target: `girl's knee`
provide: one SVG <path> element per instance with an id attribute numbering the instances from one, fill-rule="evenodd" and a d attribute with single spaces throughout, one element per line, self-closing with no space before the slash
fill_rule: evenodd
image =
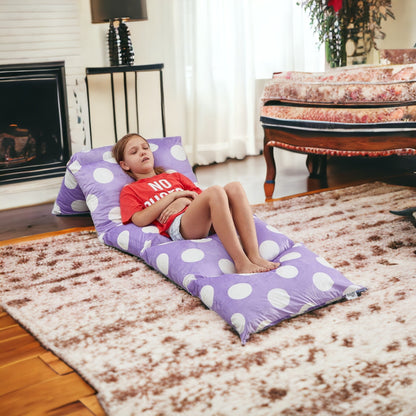
<path id="1" fill-rule="evenodd" d="M 219 199 L 226 198 L 227 196 L 224 188 L 218 185 L 214 185 L 209 187 L 203 192 L 211 199 L 214 200 L 214 201 Z"/>
<path id="2" fill-rule="evenodd" d="M 235 182 L 231 182 L 224 186 L 224 189 L 227 194 L 229 198 L 235 197 L 239 197 L 243 194 L 245 193 L 244 189 L 241 183 L 237 181 L 233 181 Z"/>

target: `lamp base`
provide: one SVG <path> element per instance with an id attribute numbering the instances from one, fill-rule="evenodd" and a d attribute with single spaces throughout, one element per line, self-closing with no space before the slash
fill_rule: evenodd
<path id="1" fill-rule="evenodd" d="M 120 41 L 121 65 L 134 65 L 134 53 L 129 30 L 126 24 L 120 19 L 119 21 L 119 25 L 118 29 Z"/>
<path id="2" fill-rule="evenodd" d="M 114 21 L 110 19 L 110 24 L 107 37 L 108 39 L 108 45 L 110 66 L 131 65 L 130 66 L 134 65 L 134 53 L 129 30 L 126 24 L 120 18 Z"/>
<path id="3" fill-rule="evenodd" d="M 120 42 L 117 28 L 114 25 L 112 20 L 110 20 L 109 30 L 107 35 L 108 47 L 110 66 L 119 66 L 121 61 L 120 52 Z"/>

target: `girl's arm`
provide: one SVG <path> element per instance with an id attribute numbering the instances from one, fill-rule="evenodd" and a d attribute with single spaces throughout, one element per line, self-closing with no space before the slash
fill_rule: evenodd
<path id="1" fill-rule="evenodd" d="M 141 227 L 146 226 L 150 224 L 157 219 L 165 209 L 177 199 L 185 197 L 186 198 L 194 199 L 197 194 L 193 191 L 182 190 L 184 191 L 179 191 L 173 192 L 164 197 L 148 207 L 142 210 L 136 212 L 132 215 L 131 220 L 134 224 Z"/>

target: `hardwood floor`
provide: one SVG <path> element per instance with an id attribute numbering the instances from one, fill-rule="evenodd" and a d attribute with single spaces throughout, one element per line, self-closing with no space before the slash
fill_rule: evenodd
<path id="1" fill-rule="evenodd" d="M 93 389 L 75 372 L 42 346 L 0 307 L 0 415 L 104 415 Z M 276 156 L 278 171 L 276 183 L 275 198 L 331 187 L 336 187 L 377 180 L 416 187 L 416 158 L 406 157 L 392 157 L 381 159 L 353 158 L 349 159 L 331 158 L 328 162 L 328 176 L 327 183 L 317 179 L 310 179 L 305 165 L 305 156 L 282 151 L 276 149 Z M 90 216 L 65 217 L 57 217 L 51 214 L 53 203 L 0 212 L 0 241 L 26 236 L 76 227 L 92 226 Z M 263 182 L 265 175 L 265 164 L 262 156 L 253 156 L 241 161 L 230 160 L 222 164 L 196 168 L 196 172 L 199 182 L 203 187 L 215 184 L 224 184 L 233 180 L 240 180 L 246 189 L 250 203 L 255 204 L 264 202 Z"/>

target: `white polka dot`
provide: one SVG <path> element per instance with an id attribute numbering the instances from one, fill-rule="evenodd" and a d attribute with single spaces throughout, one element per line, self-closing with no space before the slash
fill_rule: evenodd
<path id="1" fill-rule="evenodd" d="M 205 237 L 207 238 L 196 239 L 190 240 L 188 241 L 192 241 L 198 243 L 207 243 L 213 240 L 211 239 L 213 238 Z"/>
<path id="2" fill-rule="evenodd" d="M 196 280 L 196 278 L 194 274 L 189 274 L 185 276 L 182 283 L 185 288 L 188 289 L 188 287 L 191 282 Z"/>
<path id="3" fill-rule="evenodd" d="M 94 170 L 93 175 L 94 179 L 96 182 L 104 184 L 109 183 L 113 180 L 114 176 L 110 169 L 104 168 L 98 168 Z"/>
<path id="4" fill-rule="evenodd" d="M 158 150 L 159 146 L 157 144 L 153 143 L 149 143 L 150 150 L 153 152 L 151 153 L 153 153 Z"/>
<path id="5" fill-rule="evenodd" d="M 90 212 L 94 212 L 98 205 L 98 198 L 93 194 L 89 194 L 88 196 L 87 194 L 86 201 L 87 205 L 90 211 Z"/>
<path id="6" fill-rule="evenodd" d="M 276 228 L 271 225 L 268 224 L 266 227 L 268 230 L 277 234 L 282 234 L 281 232 L 276 229 Z"/>
<path id="7" fill-rule="evenodd" d="M 270 290 L 267 295 L 268 300 L 272 306 L 278 309 L 284 309 L 290 302 L 290 297 L 288 293 L 283 289 L 277 288 Z"/>
<path id="8" fill-rule="evenodd" d="M 258 332 L 262 330 L 267 327 L 267 326 L 271 324 L 271 321 L 266 319 L 267 320 L 264 320 L 260 323 L 256 329 L 255 333 L 256 332 Z"/>
<path id="9" fill-rule="evenodd" d="M 306 303 L 302 306 L 298 312 L 298 315 L 305 313 L 307 311 L 312 308 L 316 306 L 315 304 L 309 302 L 307 303 Z"/>
<path id="10" fill-rule="evenodd" d="M 82 166 L 81 165 L 78 161 L 75 161 L 68 165 L 68 167 L 73 174 L 75 174 L 80 170 Z"/>
<path id="11" fill-rule="evenodd" d="M 212 308 L 213 303 L 214 299 L 214 288 L 210 285 L 206 285 L 204 286 L 203 286 L 200 292 L 200 297 L 202 301 L 208 308 Z"/>
<path id="12" fill-rule="evenodd" d="M 284 278 L 289 279 L 293 278 L 297 276 L 299 272 L 297 268 L 291 265 L 288 265 L 284 266 L 280 266 L 280 267 L 276 269 L 276 274 Z"/>
<path id="13" fill-rule="evenodd" d="M 103 153 L 103 160 L 107 162 L 115 164 L 117 163 L 113 156 L 111 151 L 107 151 Z"/>
<path id="14" fill-rule="evenodd" d="M 351 285 L 345 289 L 343 293 L 344 296 L 351 293 L 355 292 L 360 289 L 361 289 L 361 287 L 356 285 Z"/>
<path id="15" fill-rule="evenodd" d="M 318 261 L 321 265 L 331 268 L 333 268 L 333 266 L 327 262 L 324 258 L 320 257 L 316 257 L 317 263 Z"/>
<path id="16" fill-rule="evenodd" d="M 117 239 L 117 243 L 119 247 L 127 251 L 129 246 L 129 238 L 130 234 L 128 230 L 124 230 L 118 235 Z"/>
<path id="17" fill-rule="evenodd" d="M 240 313 L 234 313 L 231 317 L 231 322 L 234 327 L 239 334 L 243 334 L 242 333 L 244 330 L 246 321 L 244 316 Z"/>
<path id="18" fill-rule="evenodd" d="M 218 261 L 218 265 L 223 274 L 234 274 L 236 271 L 234 263 L 231 260 L 227 259 L 221 259 Z"/>
<path id="19" fill-rule="evenodd" d="M 186 159 L 186 154 L 182 146 L 178 145 L 175 145 L 171 147 L 170 151 L 173 157 L 177 160 L 181 161 L 185 161 Z"/>
<path id="20" fill-rule="evenodd" d="M 73 174 L 68 170 L 66 170 L 64 178 L 64 183 L 66 188 L 71 189 L 75 189 L 77 186 L 77 182 Z"/>
<path id="21" fill-rule="evenodd" d="M 205 256 L 204 252 L 202 250 L 194 248 L 193 248 L 185 250 L 182 254 L 181 257 L 184 262 L 191 263 L 197 262 L 203 259 Z"/>
<path id="22" fill-rule="evenodd" d="M 121 207 L 117 206 L 111 209 L 108 214 L 108 219 L 114 223 L 119 224 L 123 221 L 121 221 L 121 215 L 120 208 Z"/>
<path id="23" fill-rule="evenodd" d="M 98 235 L 98 240 L 102 243 L 104 243 L 104 239 L 105 233 L 102 233 Z"/>
<path id="24" fill-rule="evenodd" d="M 142 227 L 142 231 L 147 234 L 158 234 L 159 232 L 158 228 L 156 226 L 150 225 L 152 226 L 148 226 Z"/>
<path id="25" fill-rule="evenodd" d="M 146 250 L 147 249 L 152 246 L 152 241 L 150 240 L 146 240 L 143 246 L 143 247 L 140 252 L 140 256 L 142 256 Z"/>
<path id="26" fill-rule="evenodd" d="M 259 247 L 259 251 L 262 257 L 268 260 L 272 260 L 277 257 L 280 251 L 277 243 L 271 240 L 266 240 L 261 243 Z"/>
<path id="27" fill-rule="evenodd" d="M 56 202 L 55 200 L 52 212 L 55 215 L 60 215 L 62 213 L 61 209 L 57 203 Z"/>
<path id="28" fill-rule="evenodd" d="M 88 211 L 88 207 L 85 200 L 75 200 L 71 203 L 71 207 L 73 211 L 78 212 L 83 212 Z"/>
<path id="29" fill-rule="evenodd" d="M 301 254 L 298 252 L 291 252 L 293 253 L 289 253 L 283 256 L 278 260 L 281 262 L 283 262 L 292 260 L 297 259 L 301 257 Z"/>
<path id="30" fill-rule="evenodd" d="M 253 289 L 251 285 L 247 283 L 239 283 L 232 286 L 228 289 L 228 296 L 232 299 L 238 300 L 247 298 L 251 294 Z"/>
<path id="31" fill-rule="evenodd" d="M 169 270 L 169 256 L 165 253 L 163 253 L 159 255 L 156 260 L 156 264 L 158 269 L 162 274 L 167 275 Z"/>
<path id="32" fill-rule="evenodd" d="M 334 283 L 332 279 L 328 274 L 322 272 L 318 272 L 313 275 L 313 282 L 316 287 L 320 290 L 323 291 L 327 291 L 331 289 Z"/>
<path id="33" fill-rule="evenodd" d="M 150 248 L 152 244 L 152 240 L 146 240 L 143 246 L 143 250 L 141 251 L 143 251 L 149 248 L 149 246 Z"/>

